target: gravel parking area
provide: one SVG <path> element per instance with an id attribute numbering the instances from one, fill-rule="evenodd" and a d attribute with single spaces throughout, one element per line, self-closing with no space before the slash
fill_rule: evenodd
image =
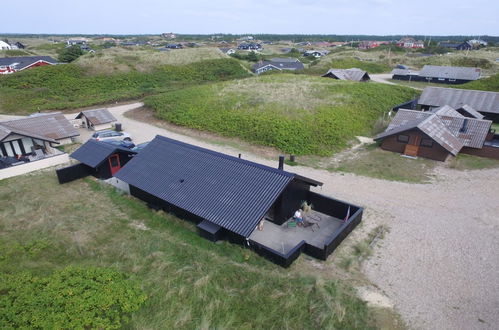
<path id="1" fill-rule="evenodd" d="M 459 171 L 437 166 L 436 181 L 430 184 L 410 184 L 387 181 L 297 166 L 287 169 L 326 183 L 319 192 L 365 206 L 364 227 L 371 228 L 384 223 L 390 227 L 390 231 L 379 245 L 375 247 L 374 255 L 364 264 L 363 270 L 367 276 L 388 298 L 411 329 L 497 329 L 499 322 L 499 202 L 499 169 L 470 171 Z M 136 143 L 147 141 L 159 134 L 236 156 L 242 151 L 227 146 L 215 145 L 124 117 L 123 112 L 142 106 L 137 103 L 108 109 L 123 123 L 124 130 L 132 134 Z M 278 163 L 252 154 L 244 153 L 243 158 L 276 167 Z"/>

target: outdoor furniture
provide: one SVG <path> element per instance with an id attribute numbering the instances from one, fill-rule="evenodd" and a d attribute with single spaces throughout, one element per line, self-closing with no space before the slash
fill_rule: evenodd
<path id="1" fill-rule="evenodd" d="M 296 228 L 297 226 L 297 222 L 293 220 L 289 221 L 288 220 L 287 227 L 290 228 Z"/>
<path id="2" fill-rule="evenodd" d="M 32 155 L 27 158 L 31 161 L 35 161 L 38 160 L 45 158 L 45 157 L 44 153 L 42 149 L 38 149 L 34 150 Z"/>
<path id="3" fill-rule="evenodd" d="M 316 225 L 320 230 L 320 227 L 318 223 L 316 222 L 305 220 L 303 222 L 303 226 L 304 228 L 311 227 L 312 231 L 316 231 L 314 229 L 314 225 Z"/>

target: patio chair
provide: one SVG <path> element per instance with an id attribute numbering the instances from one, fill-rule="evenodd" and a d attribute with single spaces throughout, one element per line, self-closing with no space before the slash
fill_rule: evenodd
<path id="1" fill-rule="evenodd" d="M 33 160 L 39 160 L 44 158 L 45 157 L 44 153 L 42 149 L 37 149 L 34 151 L 34 155 L 32 157 L 33 159 L 30 158 L 31 162 Z"/>
<path id="2" fill-rule="evenodd" d="M 287 224 L 287 228 L 296 228 L 297 226 L 297 225 L 296 221 L 292 220 L 293 221 L 289 221 Z"/>
<path id="3" fill-rule="evenodd" d="M 304 228 L 311 227 L 311 229 L 314 233 L 315 232 L 314 228 L 314 224 L 318 228 L 320 229 L 320 227 L 318 223 L 314 221 L 304 220 L 303 222 L 303 226 Z"/>

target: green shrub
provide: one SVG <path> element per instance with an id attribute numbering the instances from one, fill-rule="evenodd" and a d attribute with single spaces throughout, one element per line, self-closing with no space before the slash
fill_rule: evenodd
<path id="1" fill-rule="evenodd" d="M 321 62 L 321 64 L 310 68 L 304 71 L 311 73 L 316 73 L 314 74 L 322 73 L 322 74 L 330 68 L 342 69 L 357 68 L 368 72 L 369 73 L 381 73 L 388 72 L 392 69 L 388 65 L 383 63 L 370 61 L 361 61 L 354 58 L 334 58 L 329 62 Z"/>
<path id="2" fill-rule="evenodd" d="M 86 268 L 70 267 L 57 271 L 46 277 L 37 277 L 28 273 L 16 274 L 0 274 L 0 328 L 65 329 L 74 328 L 87 329 L 91 328 L 108 329 L 120 328 L 123 324 L 129 321 L 129 315 L 140 307 L 146 299 L 136 283 L 128 279 L 126 275 L 112 269 L 98 268 L 94 267 Z"/>
<path id="3" fill-rule="evenodd" d="M 12 57 L 25 56 L 29 56 L 33 55 L 28 52 L 23 50 L 4 50 L 0 52 L 0 56 L 3 57 Z"/>
<path id="4" fill-rule="evenodd" d="M 193 87 L 152 96 L 145 99 L 145 104 L 154 109 L 158 117 L 179 125 L 210 131 L 226 136 L 241 138 L 258 144 L 275 147 L 285 152 L 299 155 L 308 154 L 329 155 L 345 147 L 355 135 L 371 134 L 373 125 L 379 117 L 393 106 L 414 97 L 414 91 L 409 88 L 372 83 L 353 83 L 300 75 L 280 74 L 278 75 L 265 75 L 239 81 Z M 302 95 L 296 95 L 300 89 L 304 91 Z"/>
<path id="5" fill-rule="evenodd" d="M 179 66 L 168 65 L 159 67 L 151 73 L 130 72 L 111 75 L 103 75 L 91 76 L 82 68 L 74 64 L 41 67 L 19 72 L 12 75 L 0 77 L 0 107 L 3 113 L 30 113 L 42 109 L 59 109 L 76 108 L 136 98 L 155 93 L 159 90 L 163 91 L 181 85 L 246 77 L 250 74 L 240 66 L 238 60 L 228 59 L 215 59 Z"/>
<path id="6" fill-rule="evenodd" d="M 80 46 L 78 45 L 74 45 L 61 50 L 61 51 L 59 55 L 59 61 L 64 62 L 68 62 L 66 63 L 72 62 L 84 54 Z"/>
<path id="7" fill-rule="evenodd" d="M 492 76 L 487 78 L 481 79 L 461 85 L 455 86 L 453 87 L 458 88 L 466 89 L 481 90 L 486 91 L 499 92 L 499 74 L 496 74 Z"/>
<path id="8" fill-rule="evenodd" d="M 488 59 L 469 57 L 457 57 L 459 58 L 455 58 L 451 59 L 451 65 L 456 66 L 472 67 L 476 67 L 484 69 L 488 69 L 492 68 L 492 64 Z"/>

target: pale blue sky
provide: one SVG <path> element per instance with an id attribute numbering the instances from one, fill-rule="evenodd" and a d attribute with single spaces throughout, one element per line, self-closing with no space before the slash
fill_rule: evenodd
<path id="1" fill-rule="evenodd" d="M 378 35 L 399 34 L 447 35 L 499 35 L 499 0 L 411 0 L 256 0 L 252 1 L 236 0 L 175 0 L 171 1 L 151 0 L 132 0 L 110 1 L 103 0 L 69 1 L 46 0 L 42 1 L 24 0 L 26 1 L 10 1 L 8 6 L 2 8 L 9 13 L 0 18 L 0 33 L 115 34 L 156 34 L 173 31 L 177 33 L 194 34 L 228 33 L 327 34 L 374 34 Z"/>

